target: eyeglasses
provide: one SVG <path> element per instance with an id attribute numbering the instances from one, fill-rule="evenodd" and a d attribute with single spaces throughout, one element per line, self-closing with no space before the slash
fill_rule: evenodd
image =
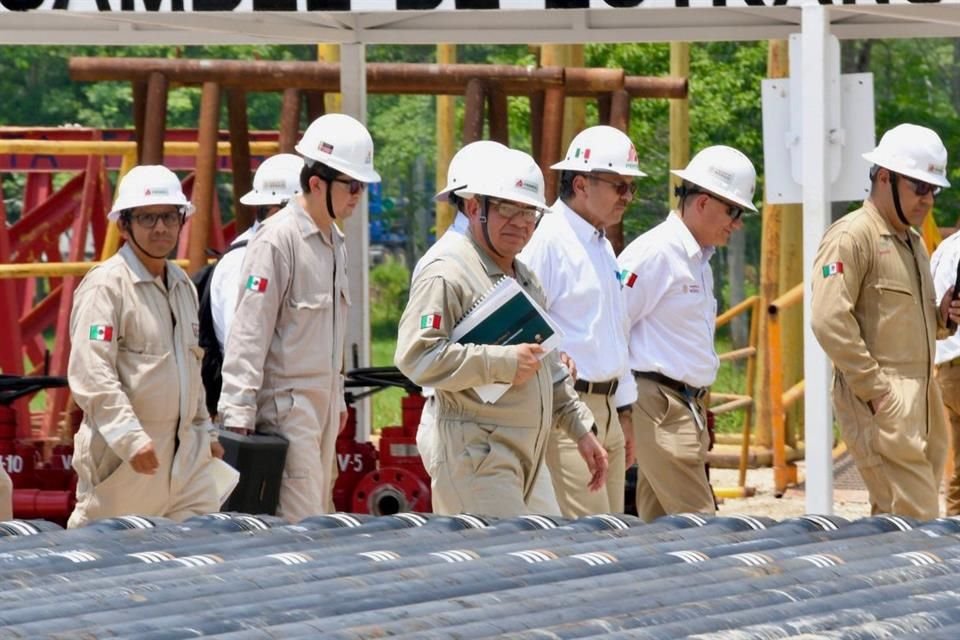
<path id="1" fill-rule="evenodd" d="M 488 198 L 488 202 L 495 207 L 501 216 L 508 219 L 513 219 L 520 216 L 522 221 L 538 222 L 542 215 L 542 211 L 534 207 L 526 206 L 493 198 Z"/>
<path id="2" fill-rule="evenodd" d="M 131 216 L 131 218 L 141 226 L 150 229 L 156 227 L 158 221 L 162 220 L 164 225 L 168 227 L 179 226 L 183 224 L 185 219 L 185 213 L 180 209 L 161 213 L 144 213 Z"/>
<path id="3" fill-rule="evenodd" d="M 687 190 L 683 196 L 700 194 L 705 195 L 727 207 L 726 213 L 734 222 L 741 219 L 741 218 L 745 212 L 745 208 L 733 205 L 723 200 L 711 193 L 704 191 Z"/>
<path id="4" fill-rule="evenodd" d="M 922 197 L 931 194 L 935 199 L 942 190 L 942 187 L 938 186 L 900 174 L 911 186 L 916 195 Z"/>
<path id="5" fill-rule="evenodd" d="M 356 195 L 361 192 L 366 188 L 366 183 L 353 179 L 339 178 L 335 178 L 334 181 L 347 185 L 350 195 Z"/>
<path id="6" fill-rule="evenodd" d="M 588 176 L 591 180 L 603 182 L 612 186 L 619 197 L 625 197 L 629 191 L 629 193 L 632 200 L 638 189 L 636 182 L 621 182 L 605 179 L 592 174 Z"/>

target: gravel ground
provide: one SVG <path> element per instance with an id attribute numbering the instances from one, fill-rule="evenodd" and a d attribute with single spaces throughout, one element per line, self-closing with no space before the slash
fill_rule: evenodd
<path id="1" fill-rule="evenodd" d="M 807 513 L 805 506 L 806 495 L 802 488 L 789 488 L 783 497 L 777 499 L 773 494 L 773 470 L 769 468 L 748 470 L 746 485 L 756 489 L 756 493 L 753 497 L 736 499 L 728 498 L 723 499 L 719 508 L 719 514 L 731 514 L 738 513 L 757 516 L 764 516 L 779 520 L 801 515 Z M 834 491 L 834 514 L 853 520 L 871 515 L 866 490 L 838 489 Z M 737 469 L 723 469 L 711 468 L 711 480 L 714 487 L 737 487 L 738 473 Z M 798 474 L 803 480 L 802 464 Z"/>

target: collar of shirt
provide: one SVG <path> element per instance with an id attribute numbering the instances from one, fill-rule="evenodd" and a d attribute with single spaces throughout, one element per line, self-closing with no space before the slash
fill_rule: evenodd
<path id="1" fill-rule="evenodd" d="M 590 242 L 598 242 L 602 244 L 606 240 L 604 231 L 599 230 L 561 200 L 559 198 L 551 207 L 551 213 L 546 215 L 562 215 L 566 220 L 576 236 L 585 245 Z"/>
<path id="2" fill-rule="evenodd" d="M 260 227 L 262 223 L 258 220 L 254 220 L 253 224 L 247 229 L 239 235 L 231 242 L 231 246 L 236 244 L 245 240 L 248 241 L 255 235 L 257 231 Z"/>
<path id="3" fill-rule="evenodd" d="M 698 258 L 704 261 L 708 261 L 716 251 L 715 247 L 701 247 L 686 224 L 682 219 L 678 212 L 672 210 L 665 221 L 673 233 L 675 233 L 680 240 L 681 245 L 690 259 Z"/>
<path id="4" fill-rule="evenodd" d="M 125 243 L 118 252 L 133 275 L 135 283 L 148 283 L 159 282 L 164 285 L 163 277 L 156 277 L 150 273 L 140 260 L 129 243 Z M 186 276 L 184 272 L 168 261 L 166 267 L 166 278 L 167 282 L 165 287 L 172 291 L 174 287 L 186 281 Z"/>
<path id="5" fill-rule="evenodd" d="M 288 204 L 292 209 L 297 221 L 298 227 L 304 237 L 314 234 L 319 235 L 323 242 L 329 245 L 332 237 L 334 245 L 341 243 L 344 237 L 343 233 L 335 222 L 331 222 L 331 238 L 328 238 L 326 234 L 321 232 L 321 230 L 307 211 L 301 206 L 299 198 L 292 198 Z"/>
<path id="6" fill-rule="evenodd" d="M 456 232 L 463 234 L 467 233 L 469 226 L 469 218 L 461 211 L 457 210 L 452 224 L 450 228 Z"/>
<path id="7" fill-rule="evenodd" d="M 901 236 L 893 227 L 887 217 L 883 215 L 871 200 L 868 199 L 863 202 L 863 209 L 868 213 L 868 219 L 875 228 L 878 234 L 890 236 L 904 244 L 907 244 Z M 921 236 L 911 227 L 907 231 L 907 236 L 912 243 L 918 240 L 922 240 Z"/>
<path id="8" fill-rule="evenodd" d="M 469 241 L 477 253 L 485 271 L 489 277 L 502 276 L 506 275 L 502 269 L 498 266 L 484 248 L 473 238 L 472 234 L 468 233 L 463 236 Z M 516 260 L 514 264 L 516 267 Z"/>

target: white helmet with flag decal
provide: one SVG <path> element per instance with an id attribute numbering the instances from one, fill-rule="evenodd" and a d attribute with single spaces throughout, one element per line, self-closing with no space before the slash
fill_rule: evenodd
<path id="1" fill-rule="evenodd" d="M 369 132 L 364 125 L 352 117 L 345 114 L 333 113 L 321 116 L 312 122 L 294 149 L 304 157 L 308 165 L 318 162 L 361 182 L 370 183 L 380 182 L 380 175 L 374 170 L 373 163 L 374 145 Z"/>
<path id="2" fill-rule="evenodd" d="M 250 206 L 258 206 L 281 205 L 300 193 L 299 177 L 304 164 L 303 158 L 293 154 L 278 154 L 268 158 L 261 163 L 255 174 L 253 182 L 253 189 L 240 198 L 241 203 Z"/>
<path id="3" fill-rule="evenodd" d="M 496 163 L 472 167 L 466 178 L 467 185 L 457 193 L 462 197 L 468 199 L 474 196 L 487 196 L 532 206 L 542 211 L 548 211 L 545 200 L 545 191 L 543 173 L 532 157 L 524 152 L 504 147 L 495 157 L 486 158 Z"/>
<path id="4" fill-rule="evenodd" d="M 112 221 L 118 220 L 123 211 L 139 207 L 155 205 L 171 205 L 181 208 L 184 214 L 189 217 L 195 210 L 193 204 L 188 201 L 182 189 L 181 182 L 174 172 L 161 165 L 142 165 L 132 168 L 120 181 L 117 198 L 107 217 Z"/>
<path id="5" fill-rule="evenodd" d="M 447 173 L 447 184 L 433 198 L 435 202 L 446 202 L 451 194 L 463 188 L 467 182 L 467 175 L 481 175 L 484 170 L 496 166 L 493 159 L 508 148 L 499 142 L 488 140 L 479 140 L 466 145 L 457 152 L 450 161 Z"/>
<path id="6" fill-rule="evenodd" d="M 642 177 L 648 175 L 639 170 L 637 153 L 635 147 L 627 135 L 614 127 L 603 125 L 598 125 L 583 130 L 574 137 L 569 146 L 564 160 L 551 166 L 555 170 L 581 172 L 602 172 L 635 177 Z"/>

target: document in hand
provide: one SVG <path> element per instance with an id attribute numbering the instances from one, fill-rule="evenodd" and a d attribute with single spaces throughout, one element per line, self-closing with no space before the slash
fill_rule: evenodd
<path id="1" fill-rule="evenodd" d="M 451 338 L 460 344 L 513 345 L 528 343 L 539 343 L 544 349 L 545 355 L 557 347 L 562 337 L 562 332 L 549 316 L 526 292 L 514 278 L 504 277 L 480 300 L 454 328 Z M 485 402 L 494 403 L 509 389 L 510 384 L 496 383 L 479 386 L 474 389 Z"/>

